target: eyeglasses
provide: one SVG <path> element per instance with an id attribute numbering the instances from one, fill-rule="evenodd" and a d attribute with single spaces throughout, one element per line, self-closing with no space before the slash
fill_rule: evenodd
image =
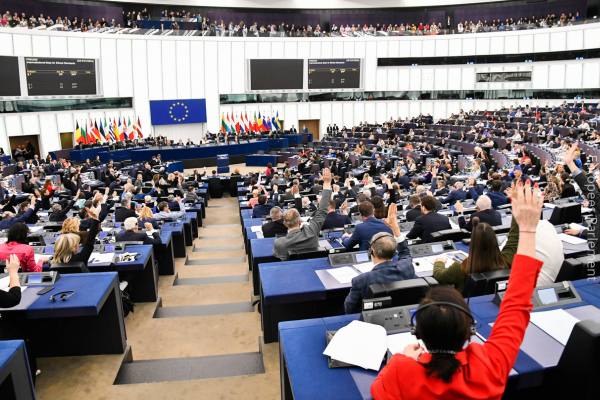
<path id="1" fill-rule="evenodd" d="M 58 300 L 65 301 L 71 297 L 71 296 L 76 292 L 71 290 L 69 291 L 65 291 L 53 294 L 49 297 L 50 302 L 55 302 Z"/>

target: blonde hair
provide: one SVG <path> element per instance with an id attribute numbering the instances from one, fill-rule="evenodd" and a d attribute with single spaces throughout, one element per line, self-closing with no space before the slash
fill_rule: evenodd
<path id="1" fill-rule="evenodd" d="M 139 211 L 139 217 L 143 219 L 149 218 L 153 218 L 153 214 L 151 209 L 145 205 L 141 207 Z"/>
<path id="2" fill-rule="evenodd" d="M 54 250 L 53 263 L 69 263 L 72 257 L 75 253 L 73 249 L 79 247 L 80 239 L 79 235 L 72 233 L 65 233 L 60 236 L 56 241 L 54 246 Z"/>
<path id="3" fill-rule="evenodd" d="M 66 233 L 78 233 L 80 230 L 80 219 L 76 217 L 69 217 L 63 221 L 61 232 L 61 233 L 65 234 Z"/>

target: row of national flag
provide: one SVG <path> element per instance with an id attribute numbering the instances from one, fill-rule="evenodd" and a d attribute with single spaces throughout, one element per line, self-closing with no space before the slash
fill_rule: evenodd
<path id="1" fill-rule="evenodd" d="M 232 113 L 222 113 L 221 118 L 220 132 L 224 134 L 230 133 L 239 134 L 258 133 L 275 131 L 283 129 L 282 122 L 279 118 L 279 113 L 277 112 L 275 116 L 269 117 L 260 113 L 254 113 L 253 118 L 249 118 L 247 113 L 246 112 L 235 115 Z"/>
<path id="2" fill-rule="evenodd" d="M 111 143 L 128 140 L 140 139 L 144 137 L 142 130 L 140 118 L 133 118 L 133 123 L 130 117 L 107 118 L 107 117 L 95 119 L 88 119 L 81 122 L 76 120 L 76 126 L 74 132 L 74 139 L 77 144 Z"/>

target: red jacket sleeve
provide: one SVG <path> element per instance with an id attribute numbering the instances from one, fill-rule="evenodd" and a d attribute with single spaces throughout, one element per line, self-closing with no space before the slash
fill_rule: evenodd
<path id="1" fill-rule="evenodd" d="M 531 297 L 543 262 L 533 258 L 517 254 L 514 258 L 509 279 L 507 291 L 501 304 L 499 314 L 495 322 L 490 336 L 483 346 L 490 360 L 490 364 L 496 366 L 498 377 L 507 377 L 516 359 L 529 321 L 532 308 Z"/>

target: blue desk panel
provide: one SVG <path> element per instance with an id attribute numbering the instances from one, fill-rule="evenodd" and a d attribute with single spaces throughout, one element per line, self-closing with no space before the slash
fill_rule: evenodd
<path id="1" fill-rule="evenodd" d="M 246 155 L 245 162 L 246 166 L 267 166 L 269 163 L 276 168 L 277 164 L 278 156 L 271 154 L 252 154 L 250 155 Z"/>
<path id="2" fill-rule="evenodd" d="M 97 316 L 106 299 L 110 293 L 110 290 L 115 283 L 118 285 L 117 273 L 113 272 L 96 272 L 98 273 L 76 274 L 62 274 L 59 280 L 55 282 L 54 290 L 44 295 L 40 296 L 27 308 L 27 318 L 32 319 L 67 317 L 92 316 Z M 76 292 L 66 301 L 61 301 L 51 302 L 49 299 L 52 294 L 73 289 Z M 31 294 L 27 292 L 35 292 L 40 289 L 34 287 L 30 287 L 25 290 L 23 294 Z"/>
<path id="3" fill-rule="evenodd" d="M 164 161 L 175 160 L 183 160 L 215 157 L 219 154 L 238 155 L 252 154 L 262 151 L 268 151 L 272 149 L 285 148 L 291 145 L 295 145 L 312 141 L 312 135 L 308 134 L 299 134 L 295 135 L 286 135 L 277 139 L 262 139 L 247 143 L 223 145 L 209 145 L 198 147 L 174 147 L 168 146 L 160 147 L 139 147 L 113 151 L 109 151 L 108 146 L 102 146 L 79 150 L 70 150 L 70 158 L 75 161 L 83 161 L 88 158 L 93 159 L 99 154 L 102 161 L 107 161 L 111 159 L 118 161 L 129 159 L 133 161 L 146 161 L 151 159 L 153 155 L 160 154 Z"/>
<path id="4" fill-rule="evenodd" d="M 35 390 L 33 384 L 24 341 L 22 340 L 7 340 L 5 341 L 0 341 L 0 387 L 7 389 L 1 392 L 9 396 L 7 398 L 14 398 L 18 400 L 31 400 L 35 399 Z M 9 378 L 12 384 L 7 383 Z M 12 385 L 12 390 L 8 390 Z M 6 381 L 7 385 L 3 385 Z"/>

